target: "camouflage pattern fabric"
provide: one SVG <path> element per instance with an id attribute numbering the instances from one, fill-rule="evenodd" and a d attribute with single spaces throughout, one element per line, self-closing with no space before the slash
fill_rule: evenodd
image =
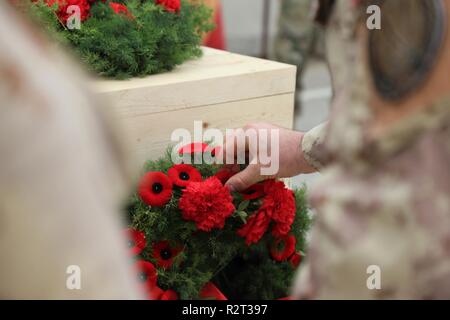
<path id="1" fill-rule="evenodd" d="M 297 85 L 300 89 L 302 75 L 309 57 L 312 53 L 317 36 L 318 30 L 314 22 L 313 12 L 315 0 L 284 0 L 279 3 L 281 4 L 278 32 L 277 38 L 276 38 L 274 51 L 276 60 L 286 63 L 292 64 L 298 66 Z"/>
<path id="2" fill-rule="evenodd" d="M 450 100 L 445 98 L 426 108 L 406 116 L 390 129 L 375 137 L 370 135 L 367 128 L 374 116 L 369 107 L 368 78 L 363 67 L 364 51 L 356 45 L 356 22 L 360 11 L 348 0 L 337 1 L 327 32 L 327 44 L 330 53 L 329 61 L 333 74 L 335 95 L 330 123 L 307 133 L 303 143 L 303 149 L 309 162 L 316 167 L 327 165 L 322 171 L 322 178 L 311 192 L 311 204 L 316 210 L 316 219 L 306 263 L 300 271 L 294 290 L 296 298 L 325 299 L 450 299 L 450 192 Z M 370 275 L 367 271 L 370 266 L 379 267 L 381 278 L 381 289 L 368 289 L 367 282 Z"/>

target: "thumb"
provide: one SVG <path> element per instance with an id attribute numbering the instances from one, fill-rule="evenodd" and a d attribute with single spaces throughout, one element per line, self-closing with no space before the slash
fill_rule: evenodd
<path id="1" fill-rule="evenodd" d="M 233 176 L 226 182 L 226 186 L 228 186 L 231 191 L 243 191 L 254 184 L 262 180 L 262 177 L 260 173 L 260 167 L 257 165 L 250 165 L 242 171 Z"/>

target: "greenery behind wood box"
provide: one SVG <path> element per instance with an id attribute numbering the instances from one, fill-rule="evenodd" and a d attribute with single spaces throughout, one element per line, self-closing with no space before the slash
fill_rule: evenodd
<path id="1" fill-rule="evenodd" d="M 57 4 L 50 7 L 42 0 L 26 6 L 32 17 L 36 19 L 51 36 L 59 42 L 69 46 L 92 71 L 100 76 L 117 79 L 125 79 L 133 77 L 139 77 L 169 71 L 187 60 L 201 56 L 202 52 L 200 46 L 203 34 L 213 29 L 214 25 L 211 22 L 211 10 L 199 2 L 192 3 L 185 0 L 181 0 L 181 8 L 179 12 L 171 12 L 150 0 L 117 0 L 113 2 L 125 4 L 133 18 L 130 18 L 123 14 L 116 14 L 109 5 L 110 0 L 105 2 L 99 1 L 92 3 L 89 17 L 81 23 L 81 29 L 70 30 L 56 17 Z"/>

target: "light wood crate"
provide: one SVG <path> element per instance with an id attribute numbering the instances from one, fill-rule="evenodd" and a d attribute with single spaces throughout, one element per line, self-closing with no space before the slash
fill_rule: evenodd
<path id="1" fill-rule="evenodd" d="M 202 58 L 190 61 L 170 72 L 142 78 L 122 81 L 108 80 L 95 81 L 94 88 L 98 94 L 108 99 L 116 109 L 125 129 L 132 140 L 132 149 L 140 163 L 161 156 L 171 142 L 171 133 L 178 128 L 184 128 L 193 131 L 194 121 L 203 121 L 205 128 L 217 128 L 221 130 L 240 127 L 250 122 L 265 121 L 289 128 L 293 125 L 296 67 L 289 65 L 207 48 L 203 48 L 204 54 Z"/>

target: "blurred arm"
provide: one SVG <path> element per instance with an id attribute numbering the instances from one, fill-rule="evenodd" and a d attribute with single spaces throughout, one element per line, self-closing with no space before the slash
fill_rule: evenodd
<path id="1" fill-rule="evenodd" d="M 131 299 L 140 297 L 129 263 L 121 230 L 119 206 L 127 186 L 127 176 L 119 143 L 110 129 L 107 118 L 98 107 L 98 103 L 83 86 L 83 77 L 79 75 L 70 62 L 49 48 L 43 39 L 29 36 L 36 33 L 7 6 L 1 2 L 0 19 L 0 119 L 0 268 L 0 297 L 18 299 L 26 298 L 47 299 Z M 81 268 L 81 290 L 70 290 L 66 287 L 67 269 L 71 264 Z"/>

